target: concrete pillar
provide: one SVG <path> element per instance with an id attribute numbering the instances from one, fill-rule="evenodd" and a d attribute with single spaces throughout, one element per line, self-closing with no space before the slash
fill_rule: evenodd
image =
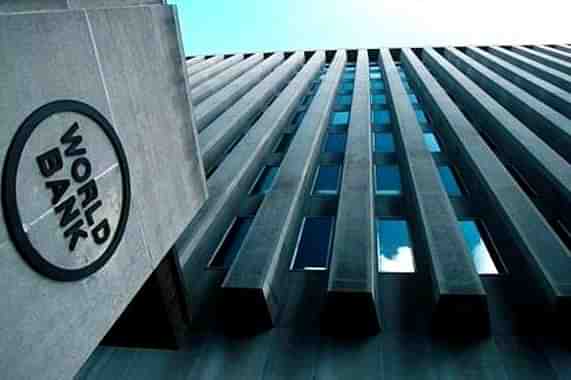
<path id="1" fill-rule="evenodd" d="M 557 86 L 568 92 L 571 92 L 571 76 L 563 73 L 559 71 L 530 59 L 504 48 L 494 47 L 489 47 L 487 50 L 489 53 L 499 57 L 531 73 L 536 76 Z"/>
<path id="2" fill-rule="evenodd" d="M 214 77 L 225 70 L 243 60 L 244 56 L 243 54 L 236 54 L 219 62 L 204 70 L 190 77 L 189 80 L 190 88 L 192 89 L 196 87 L 202 83 Z"/>
<path id="3" fill-rule="evenodd" d="M 204 61 L 204 57 L 202 56 L 198 56 L 186 60 L 185 63 L 186 67 L 188 68 L 194 65 Z"/>
<path id="4" fill-rule="evenodd" d="M 206 127 L 225 110 L 253 87 L 266 76 L 282 62 L 284 58 L 283 53 L 276 53 L 260 63 L 240 77 L 234 80 L 220 91 L 210 97 L 196 107 L 196 121 L 198 130 L 201 131 Z"/>
<path id="5" fill-rule="evenodd" d="M 374 236 L 374 221 L 373 164 L 370 111 L 369 66 L 367 50 L 358 50 L 354 87 L 341 185 L 329 274 L 326 304 L 324 314 L 326 329 L 338 333 L 350 333 L 356 331 L 371 333 L 377 332 L 381 326 L 378 312 L 376 288 L 377 278 L 377 261 Z"/>
<path id="6" fill-rule="evenodd" d="M 571 75 L 571 64 L 558 59 L 539 51 L 534 49 L 525 48 L 525 47 L 514 46 L 510 49 L 517 53 L 526 57 L 534 60 L 568 75 Z"/>
<path id="7" fill-rule="evenodd" d="M 199 143 L 206 172 L 208 172 L 218 163 L 224 158 L 224 152 L 240 134 L 246 133 L 250 125 L 252 117 L 263 108 L 268 101 L 270 96 L 278 93 L 281 88 L 286 82 L 304 62 L 304 56 L 303 52 L 298 52 L 290 57 L 233 105 L 227 109 L 206 128 L 199 134 Z"/>
<path id="8" fill-rule="evenodd" d="M 259 63 L 263 61 L 263 54 L 259 53 L 251 56 L 224 72 L 220 75 L 205 82 L 193 89 L 191 93 L 192 102 L 196 106 L 215 93 L 229 84 L 234 83 L 235 79 L 247 72 Z"/>
<path id="9" fill-rule="evenodd" d="M 7 379 L 70 379 L 105 335 L 205 201 L 207 193 L 184 69 L 184 55 L 178 32 L 176 9 L 171 6 L 152 5 L 115 8 L 45 11 L 0 15 L 0 112 L 2 119 L 0 150 L 2 173 L 2 215 L 0 219 L 0 327 L 0 377 Z M 8 5 L 27 3 L 15 1 Z"/>
<path id="10" fill-rule="evenodd" d="M 232 311 L 231 320 L 243 328 L 259 329 L 271 327 L 276 321 L 287 285 L 284 281 L 288 269 L 290 254 L 293 250 L 297 234 L 302 218 L 302 208 L 305 195 L 310 188 L 312 177 L 328 123 L 336 92 L 346 60 L 346 51 L 338 50 L 326 76 L 301 123 L 281 166 L 271 192 L 266 194 L 241 248 L 222 285 L 225 305 Z"/>
<path id="11" fill-rule="evenodd" d="M 208 181 L 209 197 L 201 211 L 189 226 L 174 247 L 179 256 L 185 279 L 187 293 L 195 318 L 197 310 L 202 310 L 205 303 L 212 301 L 209 297 L 211 293 L 223 280 L 225 272 L 204 270 L 216 248 L 240 207 L 246 193 L 263 165 L 263 158 L 269 154 L 281 132 L 286 127 L 301 98 L 306 92 L 325 60 L 325 52 L 317 51 L 311 58 L 250 130 L 236 147 L 220 165 Z"/>
<path id="12" fill-rule="evenodd" d="M 533 46 L 533 49 L 546 54 L 554 57 L 561 60 L 571 63 L 571 54 L 564 51 L 547 46 Z"/>
<path id="13" fill-rule="evenodd" d="M 511 64 L 488 53 L 481 49 L 473 48 L 466 48 L 466 54 L 472 58 L 503 77 L 512 82 L 532 95 L 537 99 L 553 108 L 567 118 L 571 117 L 571 93 L 561 89 Z"/>
<path id="14" fill-rule="evenodd" d="M 569 253 L 544 218 L 456 105 L 427 69 L 410 49 L 404 49 L 401 58 L 417 88 L 425 105 L 430 112 L 434 126 L 439 132 L 450 152 L 455 152 L 454 159 L 462 163 L 462 167 L 469 171 L 463 173 L 464 178 L 473 180 L 479 190 L 474 197 L 485 201 L 477 204 L 483 209 L 491 210 L 497 220 L 505 226 L 518 250 L 517 256 L 522 255 L 529 270 L 535 277 L 537 285 L 555 307 L 559 308 L 571 299 L 571 292 L 569 276 L 571 269 L 571 262 L 568 257 Z M 505 258 L 511 253 L 505 252 Z"/>
<path id="15" fill-rule="evenodd" d="M 424 63 L 465 113 L 471 115 L 470 119 L 477 121 L 476 127 L 483 133 L 487 135 L 500 146 L 505 159 L 529 179 L 536 179 L 541 186 L 538 190 L 550 195 L 555 203 L 559 202 L 563 207 L 568 207 L 571 196 L 571 167 L 566 161 L 504 108 L 433 49 L 429 48 L 423 50 L 422 56 Z"/>
<path id="16" fill-rule="evenodd" d="M 400 157 L 404 190 L 407 201 L 414 211 L 412 223 L 415 227 L 419 242 L 417 250 L 423 249 L 430 257 L 430 268 L 435 306 L 435 324 L 439 328 L 459 318 L 469 318 L 478 326 L 487 327 L 488 321 L 486 293 L 469 255 L 457 223 L 457 219 L 447 194 L 441 182 L 438 171 L 431 154 L 425 146 L 422 131 L 390 53 L 387 49 L 381 49 L 380 54 L 386 84 L 390 95 L 389 102 L 394 115 L 395 140 L 398 146 L 397 153 Z"/>
<path id="17" fill-rule="evenodd" d="M 567 160 L 571 163 L 571 124 L 568 118 L 538 100 L 534 97 L 454 48 L 444 50 L 447 59 L 474 81 L 485 91 L 509 111 L 516 116 L 530 129 Z"/>
<path id="18" fill-rule="evenodd" d="M 217 55 L 219 56 L 215 56 L 205 59 L 198 63 L 190 65 L 187 64 L 187 70 L 189 77 L 193 77 L 192 76 L 221 61 L 224 59 L 224 55 Z"/>

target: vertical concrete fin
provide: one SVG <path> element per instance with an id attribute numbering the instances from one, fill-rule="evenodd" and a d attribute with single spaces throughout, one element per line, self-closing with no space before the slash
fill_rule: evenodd
<path id="1" fill-rule="evenodd" d="M 569 300 L 569 276 L 571 263 L 568 258 L 569 253 L 543 217 L 468 120 L 423 64 L 410 49 L 404 49 L 401 58 L 417 87 L 424 103 L 429 110 L 435 125 L 448 146 L 454 147 L 455 156 L 466 172 L 463 178 L 470 178 L 481 192 L 482 208 L 492 210 L 491 214 L 504 226 L 504 231 L 509 231 L 530 272 L 536 277 L 538 287 L 554 305 L 560 305 L 563 300 Z M 512 252 L 501 252 L 506 260 L 518 261 L 520 255 Z"/>
<path id="2" fill-rule="evenodd" d="M 243 60 L 244 56 L 243 54 L 236 54 L 219 62 L 204 70 L 191 76 L 189 80 L 190 88 L 192 89 L 196 87 L 202 83 L 216 76 L 220 73 L 234 65 Z"/>
<path id="3" fill-rule="evenodd" d="M 304 196 L 309 189 L 313 172 L 316 167 L 321 145 L 329 120 L 329 115 L 346 60 L 346 51 L 338 50 L 329 70 L 303 120 L 282 163 L 272 189 L 266 196 L 260 207 L 238 255 L 235 260 L 222 285 L 225 303 L 233 308 L 232 318 L 243 326 L 270 327 L 276 323 L 284 291 L 287 289 L 287 284 L 280 280 L 288 270 L 288 259 L 292 250 L 298 228 L 301 222 Z"/>
<path id="4" fill-rule="evenodd" d="M 200 60 L 202 61 L 191 65 L 187 65 L 187 71 L 190 77 L 202 71 L 223 60 L 224 59 L 223 55 L 216 55 L 218 56 L 209 57 L 211 58 Z"/>
<path id="5" fill-rule="evenodd" d="M 204 61 L 204 57 L 202 56 L 197 56 L 186 60 L 185 64 L 187 69 L 199 63 Z"/>
<path id="6" fill-rule="evenodd" d="M 381 49 L 380 53 L 385 79 L 389 94 L 389 103 L 394 115 L 395 136 L 403 172 L 403 187 L 406 191 L 407 199 L 413 209 L 411 221 L 418 237 L 417 254 L 424 251 L 429 255 L 430 270 L 436 307 L 435 321 L 438 326 L 449 324 L 451 328 L 457 319 L 470 317 L 477 320 L 483 326 L 487 326 L 488 321 L 486 293 L 470 257 L 458 226 L 456 216 L 441 181 L 434 161 L 424 142 L 422 131 L 401 80 L 396 66 L 388 49 Z"/>
<path id="7" fill-rule="evenodd" d="M 304 56 L 303 52 L 297 52 L 291 56 L 251 90 L 226 110 L 200 133 L 199 140 L 203 157 L 206 172 L 208 172 L 223 159 L 225 150 L 242 134 L 246 133 L 251 124 L 251 119 L 267 105 L 272 95 L 278 93 L 280 89 L 294 73 L 304 63 Z"/>
<path id="8" fill-rule="evenodd" d="M 511 50 L 521 55 L 536 61 L 559 71 L 568 75 L 571 75 L 571 64 L 539 51 L 535 49 L 531 49 L 524 47 L 516 46 L 512 46 Z"/>
<path id="9" fill-rule="evenodd" d="M 569 63 L 571 63 L 571 53 L 567 52 L 547 46 L 534 46 L 533 49 L 551 56 L 563 61 L 565 61 Z"/>
<path id="10" fill-rule="evenodd" d="M 374 223 L 373 162 L 371 140 L 369 64 L 367 50 L 358 50 L 356 71 L 345 155 L 335 230 L 333 248 L 330 266 L 326 303 L 324 313 L 324 323 L 330 331 L 351 333 L 357 331 L 376 333 L 380 327 L 377 304 L 376 289 L 377 275 L 374 236 Z"/>

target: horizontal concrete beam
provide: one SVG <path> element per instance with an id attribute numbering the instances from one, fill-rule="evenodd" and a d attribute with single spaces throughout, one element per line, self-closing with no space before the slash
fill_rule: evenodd
<path id="1" fill-rule="evenodd" d="M 536 286 L 541 289 L 554 306 L 559 307 L 571 298 L 571 263 L 568 251 L 540 213 L 461 111 L 427 69 L 410 49 L 404 49 L 401 57 L 412 79 L 417 85 L 421 98 L 432 116 L 432 120 L 450 151 L 456 152 L 453 159 L 463 162 L 462 168 L 466 168 L 470 171 L 463 173 L 465 178 L 470 178 L 477 183 L 479 192 L 487 203 L 479 205 L 493 211 L 498 221 L 505 226 L 505 230 L 510 232 L 512 239 L 537 281 Z"/>
<path id="2" fill-rule="evenodd" d="M 422 130 L 393 60 L 388 49 L 381 49 L 380 54 L 386 82 L 390 96 L 389 103 L 394 115 L 395 138 L 398 147 L 397 154 L 402 162 L 403 184 L 407 201 L 414 210 L 414 218 L 411 222 L 415 225 L 419 241 L 418 248 L 429 254 L 429 259 L 435 305 L 435 325 L 440 327 L 455 319 L 470 316 L 482 326 L 488 326 L 488 313 L 486 293 L 470 257 L 457 223 L 457 218 L 442 183 L 435 163 L 424 142 Z"/>
<path id="3" fill-rule="evenodd" d="M 466 54 L 483 65 L 520 87 L 567 118 L 571 117 L 571 93 L 557 87 L 548 82 L 534 76 L 524 70 L 480 49 L 474 48 L 466 48 Z"/>
<path id="4" fill-rule="evenodd" d="M 220 90 L 224 88 L 248 71 L 264 60 L 263 54 L 255 54 L 249 57 L 245 60 L 235 65 L 231 68 L 214 78 L 203 83 L 192 90 L 191 95 L 193 104 L 198 106 L 202 102 Z"/>
<path id="5" fill-rule="evenodd" d="M 571 123 L 568 118 L 540 101 L 525 91 L 501 77 L 453 47 L 445 50 L 445 55 L 447 59 L 481 87 L 485 91 L 521 121 L 530 129 L 570 163 L 571 161 Z"/>
<path id="6" fill-rule="evenodd" d="M 516 46 L 512 46 L 511 50 L 528 58 L 532 59 L 545 65 L 560 71 L 568 75 L 571 75 L 571 64 L 568 63 L 544 53 L 537 50 L 523 47 Z"/>
<path id="7" fill-rule="evenodd" d="M 281 88 L 286 82 L 304 62 L 304 56 L 302 52 L 298 52 L 290 57 L 252 89 L 226 110 L 205 129 L 199 134 L 199 139 L 204 165 L 207 173 L 223 158 L 224 152 L 233 142 L 239 135 L 245 133 L 250 126 L 251 118 L 258 112 L 259 112 L 268 101 L 270 96 L 278 93 Z"/>
<path id="8" fill-rule="evenodd" d="M 196 56 L 198 57 L 194 57 L 187 60 L 185 62 L 186 67 L 188 68 L 196 64 L 204 61 L 204 57 L 202 56 Z"/>
<path id="9" fill-rule="evenodd" d="M 209 196 L 205 204 L 174 247 L 179 256 L 184 275 L 187 293 L 194 317 L 202 309 L 202 305 L 209 301 L 210 290 L 219 286 L 223 278 L 218 271 L 204 271 L 220 240 L 241 206 L 246 193 L 258 174 L 263 164 L 263 158 L 269 154 L 281 132 L 287 125 L 301 98 L 306 92 L 325 60 L 325 52 L 317 51 L 270 106 L 208 180 Z"/>
<path id="10" fill-rule="evenodd" d="M 189 84 L 191 89 L 195 88 L 202 83 L 214 77 L 223 71 L 227 69 L 233 65 L 243 60 L 244 56 L 243 54 L 236 54 L 217 63 L 205 69 L 200 72 L 193 75 L 189 78 Z"/>
<path id="11" fill-rule="evenodd" d="M 538 62 L 506 49 L 497 47 L 488 47 L 487 52 L 503 59 L 535 75 L 536 76 L 557 86 L 568 92 L 571 92 L 571 76 Z"/>
<path id="12" fill-rule="evenodd" d="M 338 50 L 326 76 L 301 123 L 281 165 L 272 189 L 265 197 L 250 228 L 250 232 L 245 239 L 241 248 L 222 285 L 225 303 L 232 312 L 231 321 L 245 328 L 267 328 L 275 325 L 287 285 L 283 281 L 288 270 L 288 262 L 302 218 L 302 208 L 305 195 L 310 188 L 312 177 L 329 120 L 329 113 L 333 107 L 334 99 L 346 60 L 346 51 Z"/>
<path id="13" fill-rule="evenodd" d="M 247 62 L 253 66 L 253 67 L 240 77 L 232 81 L 220 91 L 211 96 L 195 108 L 195 114 L 198 130 L 202 131 L 216 118 L 233 103 L 246 93 L 274 69 L 283 61 L 284 57 L 283 53 L 275 53 L 270 57 L 262 61 L 258 65 L 253 65 L 264 56 L 261 54 L 251 57 L 222 74 L 217 78 L 212 79 L 215 81 Z M 194 91 L 190 94 L 194 105 L 195 100 L 193 96 Z M 209 81 L 194 90 L 198 90 L 204 85 L 208 85 Z M 257 58 L 252 62 L 248 62 L 251 58 Z"/>
<path id="14" fill-rule="evenodd" d="M 188 64 L 187 62 L 187 72 L 189 76 L 190 77 L 195 74 L 196 74 L 205 69 L 223 60 L 224 59 L 223 55 L 217 55 L 219 56 L 214 56 L 207 59 L 205 59 L 198 63 L 192 64 Z"/>
<path id="15" fill-rule="evenodd" d="M 422 57 L 423 61 L 440 83 L 452 97 L 466 115 L 470 115 L 470 119 L 479 131 L 487 135 L 502 147 L 501 153 L 522 173 L 530 178 L 541 178 L 542 185 L 551 196 L 554 202 L 567 207 L 571 198 L 571 167 L 567 162 L 516 118 L 460 71 L 432 48 L 423 49 Z"/>
<path id="16" fill-rule="evenodd" d="M 343 162 L 342 181 L 340 192 L 327 290 L 327 297 L 323 314 L 325 329 L 336 334 L 344 333 L 351 334 L 356 332 L 375 333 L 380 329 L 380 318 L 378 310 L 377 287 L 377 260 L 375 246 L 374 229 L 373 163 L 371 137 L 369 67 L 367 50 L 359 50 L 358 52 L 350 119 L 348 131 L 345 158 Z"/>

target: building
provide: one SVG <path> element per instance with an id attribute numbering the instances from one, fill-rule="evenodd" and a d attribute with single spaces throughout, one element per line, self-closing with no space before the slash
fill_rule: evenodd
<path id="1" fill-rule="evenodd" d="M 182 283 L 179 291 L 191 328 L 174 340 L 177 351 L 159 339 L 137 346 L 132 339 L 158 327 L 147 320 L 152 297 L 137 296 L 141 305 L 127 320 L 143 324 L 121 339 L 132 348 L 100 346 L 78 374 L 77 379 L 146 378 L 241 379 L 440 379 L 571 379 L 569 324 L 571 294 L 571 45 L 301 51 L 190 57 L 186 63 L 201 154 L 207 178 L 209 198 L 171 250 L 170 257 L 180 264 Z"/>

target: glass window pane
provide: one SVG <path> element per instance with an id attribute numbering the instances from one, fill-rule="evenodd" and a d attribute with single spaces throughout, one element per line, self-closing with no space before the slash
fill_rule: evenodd
<path id="1" fill-rule="evenodd" d="M 410 94 L 408 95 L 410 100 L 410 101 L 413 105 L 417 105 L 419 104 L 418 99 L 415 94 Z"/>
<path id="2" fill-rule="evenodd" d="M 336 98 L 336 104 L 339 105 L 351 105 L 352 100 L 352 96 L 350 95 L 338 95 Z"/>
<path id="3" fill-rule="evenodd" d="M 353 80 L 355 76 L 355 75 L 354 71 L 345 71 L 342 76 L 343 80 Z"/>
<path id="4" fill-rule="evenodd" d="M 346 66 L 344 70 L 347 72 L 354 72 L 355 70 L 355 66 Z"/>
<path id="5" fill-rule="evenodd" d="M 371 95 L 371 104 L 378 105 L 386 105 L 387 103 L 387 99 L 385 95 L 379 94 L 373 94 L 375 95 Z"/>
<path id="6" fill-rule="evenodd" d="M 447 192 L 451 196 L 461 196 L 462 193 L 453 172 L 450 167 L 446 166 L 438 166 L 439 173 L 442 181 Z"/>
<path id="7" fill-rule="evenodd" d="M 331 237 L 334 220 L 333 217 L 306 217 L 303 221 L 293 263 L 291 269 L 296 270 L 324 270 L 328 267 Z"/>
<path id="8" fill-rule="evenodd" d="M 411 93 L 413 92 L 411 87 L 408 81 L 407 80 L 403 80 L 402 82 L 405 89 L 407 93 Z"/>
<path id="9" fill-rule="evenodd" d="M 325 148 L 325 152 L 339 153 L 343 153 L 345 151 L 346 139 L 346 133 L 328 133 L 326 139 Z"/>
<path id="10" fill-rule="evenodd" d="M 376 226 L 377 253 L 379 260 L 379 272 L 406 273 L 412 273 L 415 271 L 413 253 L 407 224 L 406 220 L 376 219 Z"/>
<path id="11" fill-rule="evenodd" d="M 252 187 L 251 195 L 262 194 L 266 194 L 271 188 L 278 170 L 278 166 L 265 166 L 262 170 L 261 174 L 258 178 L 253 188 Z"/>
<path id="12" fill-rule="evenodd" d="M 305 111 L 300 111 L 296 113 L 292 121 L 292 124 L 295 125 L 299 124 L 303 118 Z"/>
<path id="13" fill-rule="evenodd" d="M 381 79 L 382 77 L 382 73 L 381 75 L 380 71 L 371 71 L 370 74 L 370 79 Z"/>
<path id="14" fill-rule="evenodd" d="M 353 82 L 342 82 L 341 85 L 341 90 L 345 91 L 349 91 L 353 90 Z"/>
<path id="15" fill-rule="evenodd" d="M 343 111 L 341 112 L 333 112 L 331 120 L 331 124 L 334 125 L 344 125 L 349 123 L 349 112 Z"/>
<path id="16" fill-rule="evenodd" d="M 285 134 L 284 133 L 276 146 L 274 150 L 274 152 L 279 153 L 285 153 L 289 147 L 290 144 L 294 134 L 288 133 Z"/>
<path id="17" fill-rule="evenodd" d="M 438 141 L 433 133 L 424 133 L 424 139 L 427 149 L 431 152 L 440 152 L 441 150 L 440 146 L 438 142 Z"/>
<path id="18" fill-rule="evenodd" d="M 338 191 L 339 175 L 340 171 L 340 167 L 336 165 L 323 165 L 318 168 L 316 179 L 313 192 L 314 194 L 323 195 L 336 195 Z"/>
<path id="19" fill-rule="evenodd" d="M 422 110 L 417 109 L 415 110 L 417 119 L 419 123 L 426 124 L 428 123 L 428 121 L 425 114 Z M 412 96 L 414 96 L 413 94 Z"/>
<path id="20" fill-rule="evenodd" d="M 376 176 L 375 180 L 376 184 L 376 194 L 381 195 L 401 195 L 401 180 L 399 168 L 397 165 L 380 165 L 376 167 Z"/>
<path id="21" fill-rule="evenodd" d="M 252 223 L 254 218 L 252 217 L 239 217 L 234 222 L 226 234 L 222 243 L 219 247 L 209 267 L 220 268 L 229 268 L 237 254 Z"/>
<path id="22" fill-rule="evenodd" d="M 386 125 L 390 124 L 391 121 L 390 112 L 389 110 L 374 110 L 370 113 L 372 113 L 371 120 L 372 118 L 372 123 L 378 125 Z"/>
<path id="23" fill-rule="evenodd" d="M 371 81 L 371 89 L 381 90 L 384 89 L 384 83 L 382 80 L 374 79 L 372 80 Z"/>
<path id="24" fill-rule="evenodd" d="M 459 222 L 460 228 L 462 232 L 469 252 L 471 256 L 477 271 L 480 274 L 499 274 L 495 264 L 492 259 L 489 251 L 484 241 L 481 236 L 477 223 L 473 220 L 461 220 Z"/>
<path id="25" fill-rule="evenodd" d="M 395 152 L 395 147 L 393 135 L 390 133 L 374 133 L 374 140 L 375 147 L 374 151 L 380 153 L 390 153 Z"/>

